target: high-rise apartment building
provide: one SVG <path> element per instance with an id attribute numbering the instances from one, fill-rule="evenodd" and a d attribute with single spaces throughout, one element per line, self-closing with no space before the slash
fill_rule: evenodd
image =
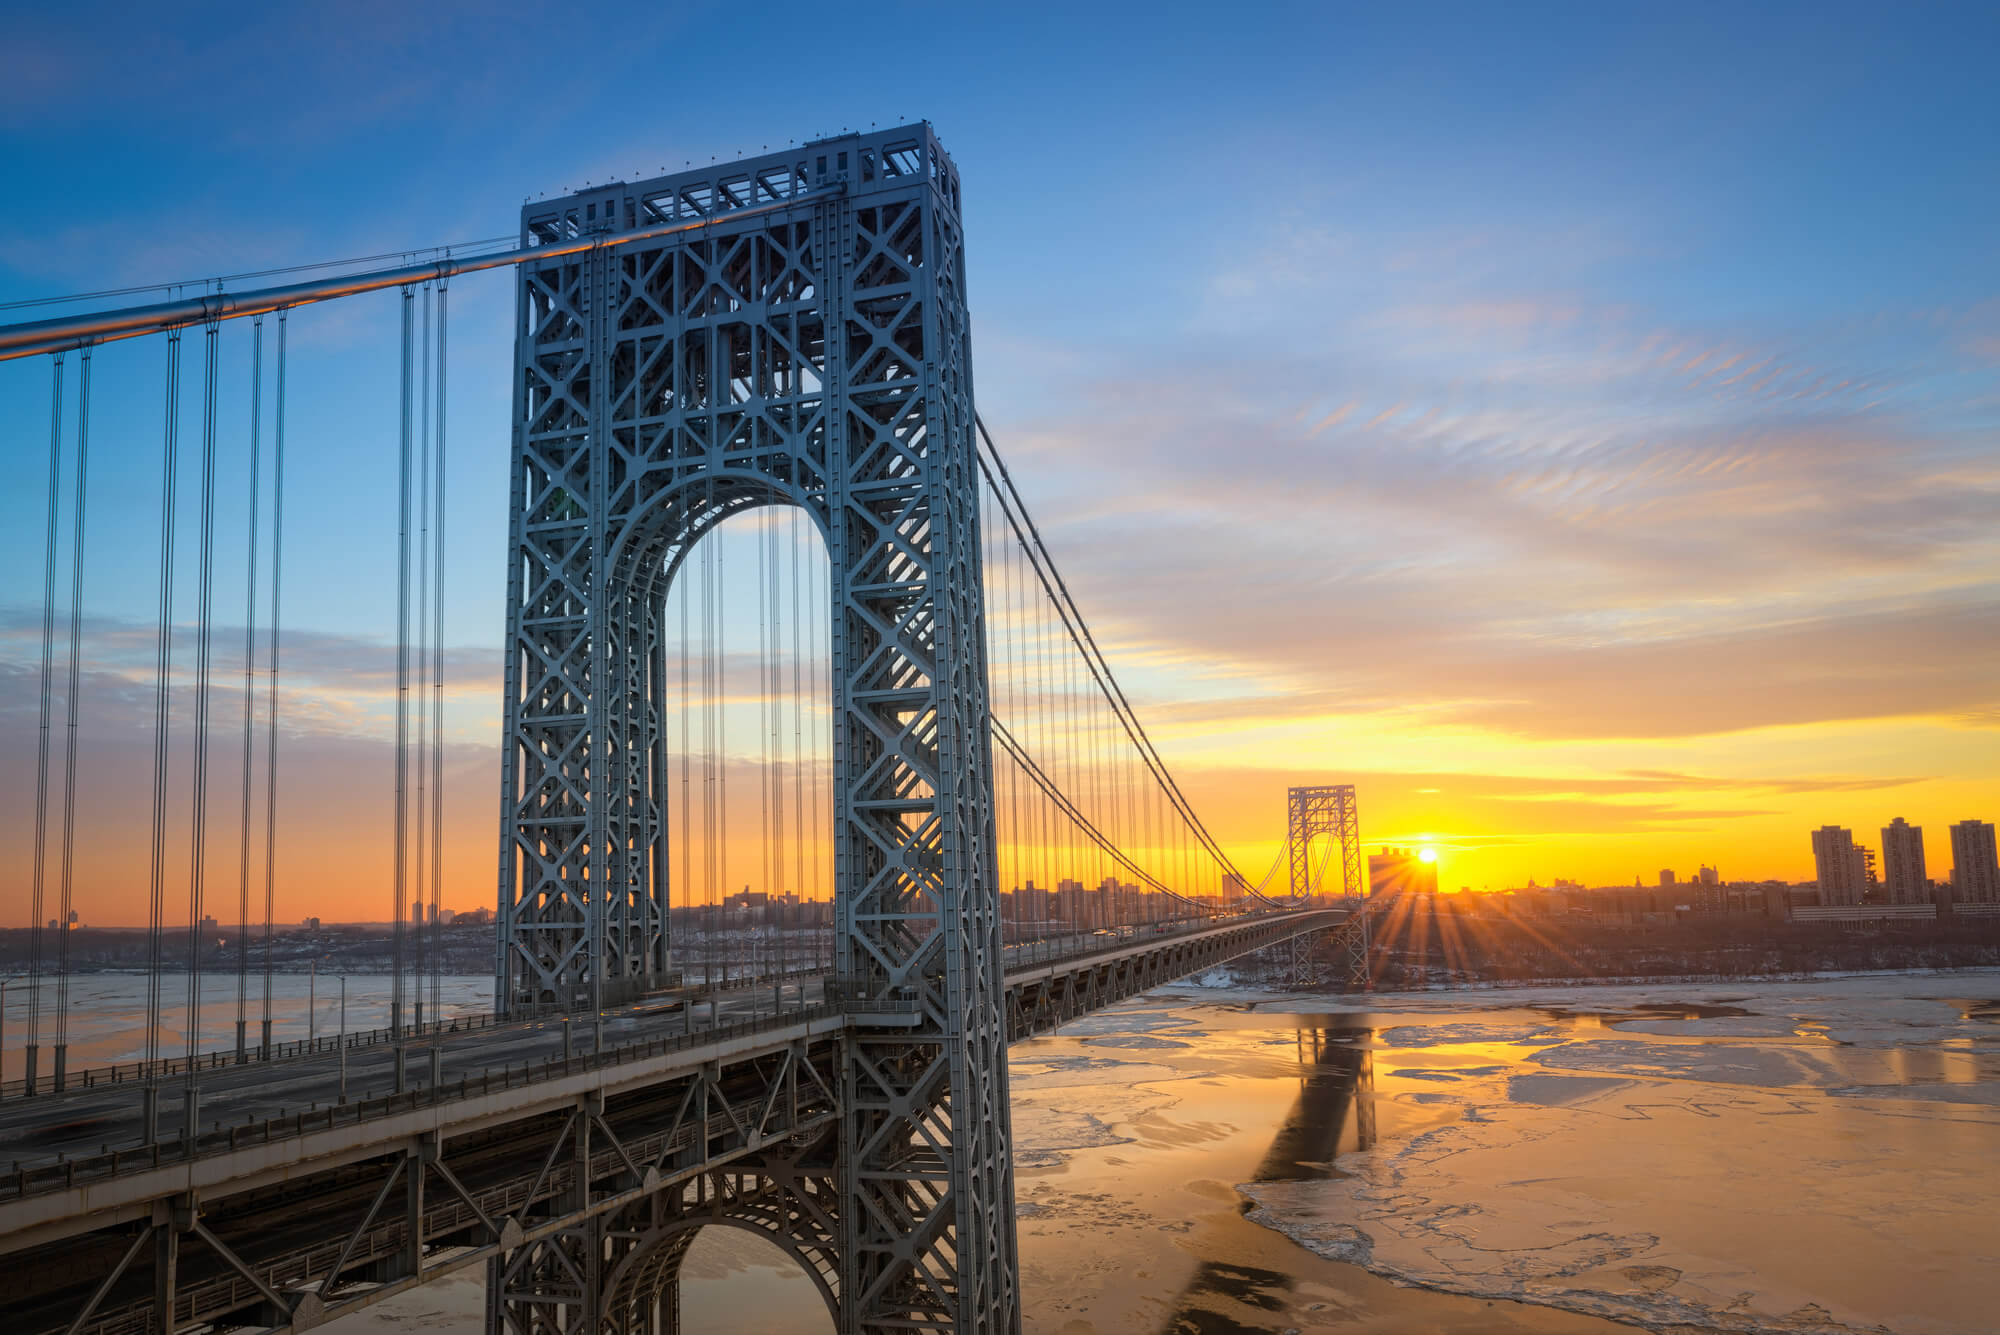
<path id="1" fill-rule="evenodd" d="M 2000 858 L 1996 858 L 1996 832 L 1994 823 L 1966 819 L 1950 827 L 1953 860 L 1954 900 L 1965 903 L 2000 903 Z"/>
<path id="2" fill-rule="evenodd" d="M 1851 832 L 1843 827 L 1829 825 L 1813 832 L 1811 837 L 1817 872 L 1821 905 L 1859 905 L 1866 887 L 1865 865 L 1859 849 L 1853 844 Z"/>
<path id="3" fill-rule="evenodd" d="M 1924 854 L 1921 826 L 1912 826 L 1903 818 L 1899 817 L 1882 830 L 1882 854 L 1884 878 L 1890 902 L 1900 904 L 1928 902 L 1930 897 Z"/>
<path id="4" fill-rule="evenodd" d="M 1658 874 L 1660 887 L 1672 888 L 1677 882 L 1676 873 L 1671 869 L 1661 869 Z"/>
<path id="5" fill-rule="evenodd" d="M 1716 886 L 1719 882 L 1719 874 L 1716 868 L 1704 864 L 1700 866 L 1698 876 L 1699 883 L 1704 886 Z"/>

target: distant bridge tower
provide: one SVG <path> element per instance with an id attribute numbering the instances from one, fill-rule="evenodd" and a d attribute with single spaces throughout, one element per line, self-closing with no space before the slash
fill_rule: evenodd
<path id="1" fill-rule="evenodd" d="M 1366 988 L 1368 980 L 1369 931 L 1365 903 L 1368 887 L 1364 877 L 1358 827 L 1358 805 L 1353 785 L 1292 786 L 1288 794 L 1288 842 L 1291 895 L 1298 898 L 1313 891 L 1311 843 L 1322 834 L 1338 842 L 1342 893 L 1354 911 L 1349 923 L 1333 933 L 1342 974 L 1351 988 Z M 1295 981 L 1311 982 L 1307 938 L 1301 937 L 1293 944 Z"/>
<path id="2" fill-rule="evenodd" d="M 798 505 L 811 516 L 830 554 L 837 993 L 886 1022 L 847 1040 L 843 1119 L 825 1154 L 790 1146 L 764 1170 L 771 1181 L 808 1179 L 815 1247 L 839 1254 L 826 1290 L 844 1331 L 1019 1330 L 973 402 L 957 170 L 926 123 L 861 134 L 635 184 L 612 184 L 523 208 L 523 242 L 549 253 L 518 268 L 497 997 L 503 1010 L 551 1004 L 597 1010 L 664 977 L 669 961 L 662 614 L 668 589 L 696 541 L 728 517 L 764 505 Z M 582 1305 L 557 1324 L 597 1330 L 607 1301 L 562 1276 L 596 1275 L 621 1244 L 600 1223 L 511 1258 L 496 1303 Z M 616 1271 L 676 1284 L 677 1253 L 657 1265 L 628 1255 Z M 657 232 L 611 250 L 594 239 Z"/>

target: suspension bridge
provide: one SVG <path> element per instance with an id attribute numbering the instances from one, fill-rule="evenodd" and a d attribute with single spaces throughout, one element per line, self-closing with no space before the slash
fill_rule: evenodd
<path id="1" fill-rule="evenodd" d="M 1365 981 L 1369 924 L 1352 787 L 1292 789 L 1284 853 L 1259 880 L 1239 871 L 1176 782 L 1076 604 L 973 401 L 958 168 L 922 122 L 525 205 L 517 237 L 187 293 L 0 326 L 0 359 L 44 358 L 51 402 L 26 1042 L 0 1094 L 0 1316 L 10 1331 L 167 1332 L 236 1325 L 301 1331 L 466 1266 L 484 1266 L 490 1331 L 675 1331 L 680 1260 L 701 1227 L 748 1228 L 798 1260 L 842 1332 L 1019 1330 L 1006 1046 L 1120 999 L 1254 951 Z M 279 862 L 286 435 L 294 326 L 371 294 L 398 303 L 396 633 L 389 885 L 391 997 L 381 1028 L 288 1037 L 270 983 Z M 122 1065 L 70 1060 L 78 813 L 92 802 L 78 762 L 93 355 L 121 339 L 154 344 L 162 413 L 143 1054 Z M 472 275 L 499 269 L 516 284 L 492 1010 L 447 1012 L 443 992 L 448 295 Z M 248 484 L 240 718 L 233 734 L 218 715 L 218 487 Z M 232 1028 L 205 1042 L 203 972 L 234 979 Z M 218 467 L 218 422 L 248 416 L 247 466 Z M 247 403 L 226 403 L 218 368 L 248 351 Z M 234 890 L 234 942 L 219 955 L 208 938 Z M 200 516 L 193 537 L 175 531 L 185 472 Z M 234 836 L 235 867 L 209 866 L 217 831 Z M 233 758 L 235 811 L 209 809 Z M 183 566 L 199 591 L 191 619 L 175 598 Z"/>

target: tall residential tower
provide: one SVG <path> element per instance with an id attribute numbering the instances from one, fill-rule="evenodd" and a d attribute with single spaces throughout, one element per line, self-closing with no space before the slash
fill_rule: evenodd
<path id="1" fill-rule="evenodd" d="M 1891 903 L 1901 904 L 1928 902 L 1930 893 L 1926 869 L 1921 826 L 1912 826 L 1903 818 L 1899 817 L 1881 831 L 1884 879 Z"/>
<path id="2" fill-rule="evenodd" d="M 1970 819 L 1951 825 L 1950 832 L 1953 860 L 1954 900 L 1963 903 L 2000 903 L 2000 859 L 1996 859 L 1996 833 L 1994 824 Z"/>
<path id="3" fill-rule="evenodd" d="M 1849 830 L 1843 827 L 1828 825 L 1812 833 L 1812 843 L 1816 864 L 1821 905 L 1855 905 L 1861 902 L 1866 886 L 1865 870 Z"/>

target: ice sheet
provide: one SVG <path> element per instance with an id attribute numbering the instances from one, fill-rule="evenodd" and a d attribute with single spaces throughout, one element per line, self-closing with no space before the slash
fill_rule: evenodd
<path id="1" fill-rule="evenodd" d="M 1376 1057 L 1380 1142 L 1339 1159 L 1331 1179 L 1242 1184 L 1255 1207 L 1249 1216 L 1331 1259 L 1349 1261 L 1406 1284 L 1477 1296 L 1530 1301 L 1661 1329 L 1825 1335 L 1991 1335 L 2000 1321 L 2000 1215 L 1991 1184 L 2000 1168 L 2000 1032 L 1979 1007 L 2000 994 L 2000 971 L 1871 977 L 1770 984 L 1531 989 L 1504 994 L 1378 996 L 1346 1004 L 1396 1021 L 1380 1035 Z M 1508 1048 L 1522 1010 L 1556 1017 L 1554 1041 Z M 1479 1044 L 1480 1066 L 1405 1066 L 1411 1058 L 1449 1057 L 1452 1043 Z M 1707 1017 L 1640 1007 L 1673 1002 L 1751 1012 Z M 1398 1135 L 1395 1111 L 1427 1119 Z"/>

